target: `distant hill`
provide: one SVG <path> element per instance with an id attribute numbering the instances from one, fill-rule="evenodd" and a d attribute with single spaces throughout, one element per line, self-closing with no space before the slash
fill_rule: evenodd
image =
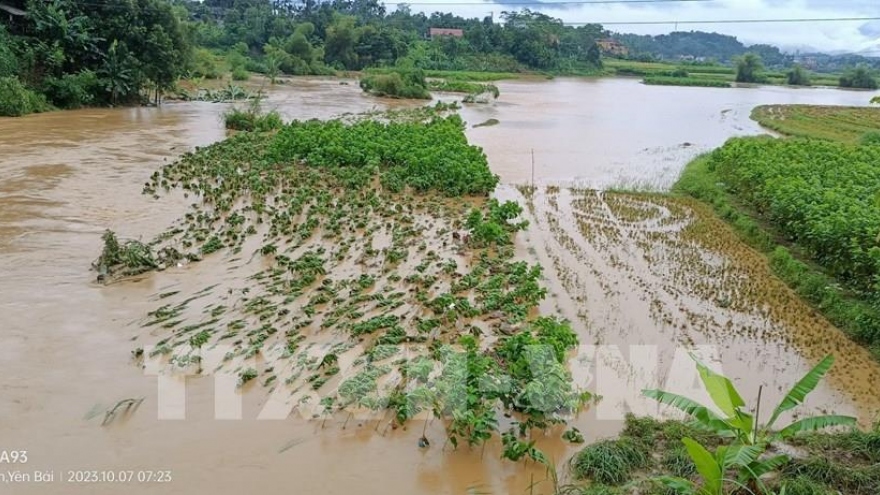
<path id="1" fill-rule="evenodd" d="M 880 70 L 880 58 L 865 56 L 880 54 L 880 49 L 859 54 L 785 53 L 777 47 L 765 44 L 745 45 L 734 36 L 698 31 L 681 31 L 662 35 L 641 35 L 621 33 L 614 33 L 613 37 L 628 48 L 631 56 L 637 58 L 652 58 L 664 60 L 680 60 L 715 61 L 723 63 L 731 63 L 734 58 L 748 52 L 753 52 L 759 54 L 767 67 L 776 69 L 788 67 L 795 63 L 800 63 L 812 70 L 823 72 L 837 72 L 858 64 L 865 64 Z"/>

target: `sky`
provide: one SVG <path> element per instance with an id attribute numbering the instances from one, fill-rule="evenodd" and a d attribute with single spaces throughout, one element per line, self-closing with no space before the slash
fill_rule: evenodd
<path id="1" fill-rule="evenodd" d="M 872 17 L 880 18 L 880 0 L 711 0 L 625 3 L 621 0 L 616 3 L 551 5 L 562 0 L 412 0 L 410 4 L 413 11 L 448 11 L 470 17 L 483 17 L 493 11 L 496 17 L 503 11 L 527 7 L 561 19 L 566 22 L 599 22 L 670 21 L 666 25 L 606 25 L 608 30 L 641 34 L 661 34 L 673 31 L 699 30 L 734 35 L 746 44 L 768 43 L 789 51 L 811 49 L 828 53 L 851 52 L 880 56 L 880 20 L 871 21 L 726 24 L 679 24 L 676 29 L 675 21 L 698 21 L 713 20 Z M 420 2 L 430 2 L 431 5 L 418 6 Z M 597 0 L 579 0 L 584 2 Z"/>

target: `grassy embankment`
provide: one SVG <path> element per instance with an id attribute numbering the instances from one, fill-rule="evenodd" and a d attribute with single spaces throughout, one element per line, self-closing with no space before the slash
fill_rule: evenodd
<path id="1" fill-rule="evenodd" d="M 858 144 L 880 130 L 880 109 L 832 107 L 757 107 L 756 119 L 783 133 L 801 137 L 781 140 L 764 137 L 733 138 L 721 148 L 696 159 L 687 166 L 674 188 L 675 192 L 690 195 L 712 205 L 718 215 L 728 221 L 747 243 L 766 254 L 772 270 L 794 290 L 855 341 L 863 345 L 880 361 L 880 300 L 876 286 L 880 270 L 880 146 Z"/>
<path id="2" fill-rule="evenodd" d="M 880 131 L 880 109 L 867 107 L 812 106 L 808 105 L 768 105 L 756 107 L 750 116 L 764 127 L 789 136 L 804 137 L 849 143 L 859 143 L 867 133 Z"/>
<path id="3" fill-rule="evenodd" d="M 718 65 L 680 64 L 679 65 L 659 62 L 642 62 L 614 59 L 607 59 L 603 61 L 606 74 L 620 76 L 642 76 L 646 84 L 656 84 L 690 86 L 725 87 L 719 84 L 723 82 L 730 83 L 735 82 L 736 74 L 736 68 Z M 811 85 L 818 86 L 839 86 L 839 75 L 811 73 L 809 74 Z M 788 77 L 784 73 L 768 71 L 761 74 L 766 80 L 766 84 L 785 85 Z"/>

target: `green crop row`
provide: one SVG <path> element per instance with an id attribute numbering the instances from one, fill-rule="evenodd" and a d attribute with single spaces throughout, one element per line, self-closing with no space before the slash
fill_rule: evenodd
<path id="1" fill-rule="evenodd" d="M 733 139 L 711 155 L 712 164 L 731 191 L 776 225 L 793 241 L 806 248 L 815 259 L 843 281 L 863 290 L 873 290 L 880 274 L 880 162 L 880 147 L 802 140 L 778 140 L 770 138 Z"/>
<path id="2" fill-rule="evenodd" d="M 436 118 L 427 123 L 409 124 L 366 121 L 348 124 L 339 121 L 323 122 L 318 121 L 294 122 L 281 129 L 269 147 L 268 155 L 277 162 L 301 161 L 309 165 L 325 167 L 372 167 L 378 169 L 383 186 L 397 192 L 407 187 L 420 191 L 437 190 L 448 196 L 473 195 L 486 195 L 494 189 L 499 179 L 489 169 L 486 157 L 479 147 L 469 145 L 464 133 L 464 124 L 460 117 L 454 115 L 446 118 Z"/>

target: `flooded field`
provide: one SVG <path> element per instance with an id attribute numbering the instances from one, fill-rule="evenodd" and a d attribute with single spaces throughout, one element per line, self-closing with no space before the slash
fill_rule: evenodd
<path id="1" fill-rule="evenodd" d="M 80 110 L 0 120 L 0 310 L 4 321 L 0 363 L 0 435 L 6 448 L 29 450 L 29 469 L 171 470 L 174 479 L 166 485 L 127 484 L 132 493 L 236 493 L 243 490 L 276 492 L 280 485 L 298 493 L 466 493 L 469 488 L 492 493 L 525 493 L 529 484 L 545 478 L 544 468 L 500 461 L 498 440 L 481 449 L 442 450 L 443 426 L 434 420 L 424 434 L 434 442 L 429 449 L 418 449 L 421 427 L 389 430 L 372 419 L 305 419 L 299 413 L 282 420 L 257 419 L 269 400 L 264 392 L 245 393 L 240 420 L 215 420 L 215 382 L 208 377 L 186 381 L 185 419 L 159 419 L 157 377 L 145 374 L 131 352 L 158 337 L 142 327 L 147 313 L 163 305 L 162 294 L 196 292 L 217 283 L 224 289 L 244 286 L 243 277 L 260 269 L 240 259 L 241 270 L 230 270 L 222 257 L 103 287 L 87 269 L 101 249 L 100 234 L 108 227 L 127 237 L 157 235 L 185 214 L 192 199 L 170 194 L 157 201 L 140 193 L 149 176 L 167 160 L 225 137 L 219 115 L 226 106 L 207 103 L 175 103 L 158 108 Z M 502 97 L 492 105 L 465 108 L 461 115 L 472 125 L 495 117 L 500 124 L 469 130 L 470 141 L 485 148 L 491 168 L 503 179 L 498 197 L 519 199 L 533 225 L 518 237 L 517 257 L 542 264 L 550 293 L 540 310 L 569 318 L 585 344 L 619 346 L 625 357 L 629 345 L 659 345 L 660 379 L 665 379 L 676 346 L 713 345 L 725 370 L 751 398 L 762 383 L 773 400 L 821 355 L 834 350 L 841 359 L 805 409 L 857 415 L 865 424 L 879 413 L 880 367 L 777 281 L 758 257 L 699 205 L 654 196 L 606 194 L 548 186 L 603 187 L 619 183 L 667 186 L 690 157 L 719 145 L 729 136 L 761 132 L 747 116 L 754 105 L 776 103 L 868 104 L 870 93 L 820 89 L 757 88 L 725 90 L 644 86 L 633 80 L 502 82 Z M 345 86 L 334 80 L 306 79 L 272 91 L 267 104 L 289 118 L 322 118 L 403 104 L 363 96 L 356 84 Z M 619 403 L 651 411 L 633 395 L 644 382 L 617 362 L 606 363 L 625 388 L 601 383 L 585 361 L 589 348 L 571 360 L 575 376 L 586 389 L 600 388 L 611 416 Z M 573 421 L 589 440 L 614 435 L 621 423 L 594 406 Z M 125 398 L 146 398 L 138 411 L 103 428 L 94 414 Z M 560 465 L 575 449 L 559 441 L 556 433 L 538 445 Z M 119 493 L 116 485 L 67 484 L 62 493 Z M 535 191 L 525 196 L 513 185 L 531 182 L 531 149 L 535 151 Z M 19 485 L 13 493 L 58 493 L 58 486 Z M 378 234 L 373 240 L 379 248 L 393 240 Z"/>

